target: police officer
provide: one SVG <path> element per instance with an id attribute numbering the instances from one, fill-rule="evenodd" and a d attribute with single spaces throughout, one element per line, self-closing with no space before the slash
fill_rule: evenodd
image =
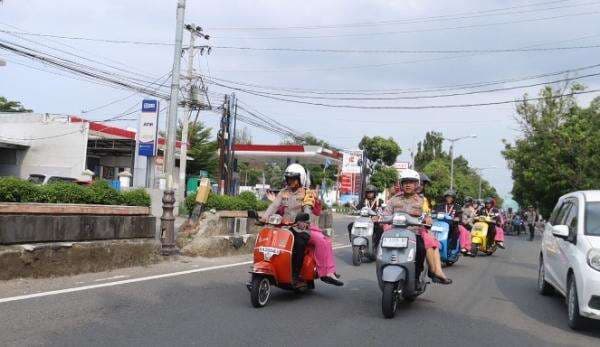
<path id="1" fill-rule="evenodd" d="M 385 211 L 385 215 L 392 215 L 396 212 L 403 212 L 416 217 L 425 217 L 425 224 L 431 224 L 431 218 L 424 215 L 423 209 L 424 203 L 424 199 L 417 192 L 420 180 L 420 174 L 412 169 L 401 170 L 399 176 L 402 194 L 401 192 L 388 201 Z M 439 243 L 426 229 L 415 227 L 409 227 L 409 229 L 414 231 L 417 236 L 417 241 L 416 274 L 418 278 L 423 270 L 423 263 L 426 257 L 429 267 L 429 271 L 428 275 L 434 283 L 451 284 L 452 280 L 447 278 L 442 270 L 440 255 L 437 249 Z"/>

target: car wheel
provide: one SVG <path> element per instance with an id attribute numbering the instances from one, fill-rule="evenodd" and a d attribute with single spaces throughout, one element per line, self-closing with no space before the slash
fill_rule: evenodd
<path id="1" fill-rule="evenodd" d="M 547 296 L 552 294 L 553 292 L 553 288 L 545 279 L 545 269 L 543 259 L 540 255 L 538 274 L 538 292 L 542 295 Z"/>
<path id="2" fill-rule="evenodd" d="M 577 294 L 577 288 L 575 279 L 572 274 L 569 279 L 567 295 L 568 319 L 568 323 L 569 327 L 575 330 L 581 329 L 585 322 L 585 318 L 581 316 L 579 310 L 579 306 Z"/>

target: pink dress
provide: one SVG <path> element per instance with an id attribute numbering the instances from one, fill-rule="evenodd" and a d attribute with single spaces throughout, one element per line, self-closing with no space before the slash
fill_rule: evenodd
<path id="1" fill-rule="evenodd" d="M 504 231 L 502 227 L 496 226 L 496 228 L 495 241 L 500 242 L 504 242 Z"/>
<path id="2" fill-rule="evenodd" d="M 463 225 L 459 225 L 459 240 L 461 248 L 468 250 L 472 249 L 471 248 L 471 237 L 470 233 L 467 228 L 466 229 Z"/>
<path id="3" fill-rule="evenodd" d="M 310 226 L 311 236 L 308 245 L 314 247 L 314 254 L 317 267 L 318 276 L 323 277 L 336 272 L 336 267 L 333 249 L 331 239 L 323 234 L 321 229 L 314 224 Z"/>

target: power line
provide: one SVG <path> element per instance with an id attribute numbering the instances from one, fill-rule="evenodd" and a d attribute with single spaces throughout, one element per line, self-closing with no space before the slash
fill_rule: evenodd
<path id="1" fill-rule="evenodd" d="M 519 102 L 521 100 L 507 100 L 483 103 L 436 105 L 410 106 L 399 106 L 391 105 L 377 106 L 359 105 L 337 104 L 331 104 L 291 99 L 257 93 L 241 89 L 231 88 L 248 94 L 258 96 L 264 98 L 286 102 L 331 108 L 358 109 L 381 110 L 412 110 L 435 109 L 467 108 L 489 106 L 505 104 L 511 104 Z M 559 98 L 563 96 L 570 96 L 600 92 L 600 89 L 577 92 L 573 92 L 553 97 L 554 98 Z M 533 101 L 547 99 L 539 96 L 539 98 L 533 98 L 527 99 Z"/>
<path id="2" fill-rule="evenodd" d="M 238 86 L 258 88 L 260 89 L 291 92 L 299 94 L 334 95 L 386 95 L 409 94 L 415 94 L 456 90 L 472 89 L 481 87 L 532 80 L 583 71 L 600 67 L 600 63 L 591 65 L 579 67 L 552 72 L 497 80 L 444 85 L 428 88 L 383 89 L 330 89 L 332 90 L 283 87 L 267 86 L 260 84 L 229 80 L 215 77 L 205 76 L 206 80 L 233 84 Z"/>
<path id="3" fill-rule="evenodd" d="M 556 80 L 509 87 L 505 87 L 456 93 L 451 93 L 432 95 L 404 96 L 355 97 L 323 96 L 312 96 L 292 94 L 267 92 L 263 92 L 255 90 L 250 90 L 246 89 L 242 91 L 250 91 L 264 95 L 288 97 L 299 99 L 321 100 L 370 101 L 403 100 L 433 99 L 451 97 L 472 95 L 519 89 L 529 88 L 539 86 L 573 81 L 576 80 L 593 77 L 600 76 L 600 72 L 581 76 L 567 78 Z M 207 82 L 227 88 L 232 88 L 224 84 L 212 82 Z"/>
<path id="4" fill-rule="evenodd" d="M 535 48 L 516 48 L 494 49 L 466 49 L 436 50 L 425 50 L 389 49 L 339 49 L 317 48 L 265 47 L 220 46 L 213 46 L 213 48 L 248 51 L 292 52 L 301 53 L 331 53 L 354 54 L 452 54 L 475 53 L 507 53 L 530 52 L 543 52 L 562 51 L 600 48 L 600 44 L 590 45 L 569 46 L 557 47 Z"/>
<path id="5" fill-rule="evenodd" d="M 469 29 L 491 27 L 513 24 L 532 23 L 559 19 L 594 15 L 600 13 L 599 11 L 586 11 L 576 13 L 564 14 L 552 16 L 503 21 L 497 22 L 472 24 L 446 27 L 413 29 L 396 31 L 372 32 L 363 32 L 338 34 L 282 36 L 215 36 L 215 38 L 222 39 L 243 39 L 266 40 L 308 39 L 344 38 L 349 37 L 355 38 L 360 37 L 366 37 L 371 38 L 377 36 L 382 36 L 404 34 L 409 34 L 433 32 L 453 30 Z M 599 5 L 598 1 L 592 4 Z"/>
<path id="6" fill-rule="evenodd" d="M 418 17 L 390 20 L 366 22 L 360 22 L 340 24 L 299 26 L 282 26 L 260 27 L 210 27 L 211 30 L 216 31 L 233 31 L 262 30 L 304 30 L 325 29 L 350 28 L 366 26 L 372 26 L 392 24 L 403 23 L 407 23 L 411 24 L 420 20 L 437 20 L 445 18 L 451 18 L 457 16 L 483 14 L 517 9 L 538 6 L 545 6 L 560 3 L 567 2 L 570 0 L 557 0 L 508 7 L 485 10 L 461 12 L 450 15 Z"/>

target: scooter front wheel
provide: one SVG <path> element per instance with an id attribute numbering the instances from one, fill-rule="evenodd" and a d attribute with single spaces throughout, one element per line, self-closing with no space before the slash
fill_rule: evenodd
<path id="1" fill-rule="evenodd" d="M 254 276 L 252 279 L 252 283 L 250 292 L 251 300 L 253 307 L 258 308 L 264 307 L 268 304 L 271 294 L 271 284 L 268 278 L 263 276 Z"/>
<path id="2" fill-rule="evenodd" d="M 362 257 L 361 250 L 359 246 L 355 246 L 353 247 L 352 248 L 352 262 L 354 266 L 360 266 L 362 261 Z"/>
<path id="3" fill-rule="evenodd" d="M 389 319 L 394 317 L 397 309 L 398 301 L 398 296 L 396 292 L 397 283 L 385 282 L 383 286 L 382 305 L 382 312 L 385 318 Z"/>

